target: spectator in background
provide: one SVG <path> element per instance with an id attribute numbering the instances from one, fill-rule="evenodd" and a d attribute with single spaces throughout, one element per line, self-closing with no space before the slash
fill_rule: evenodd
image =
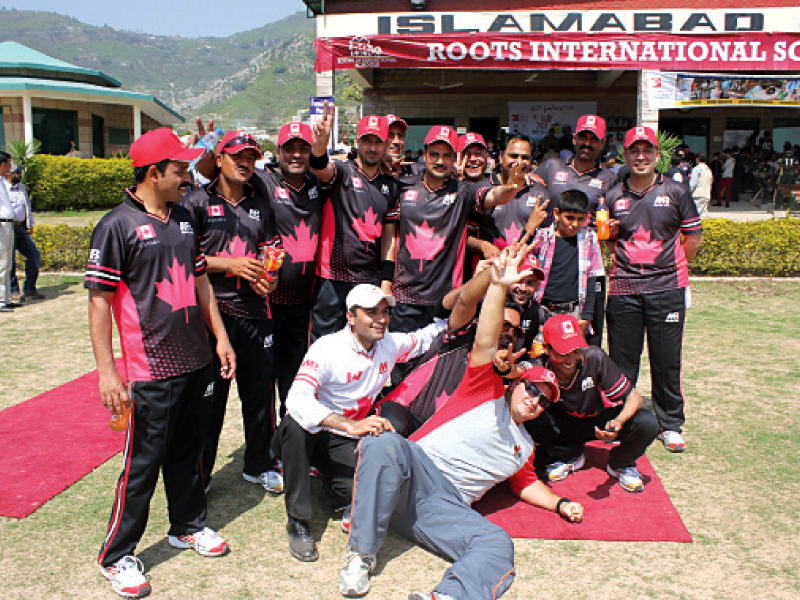
<path id="1" fill-rule="evenodd" d="M 726 148 L 723 152 L 724 158 L 722 164 L 722 168 L 720 184 L 717 190 L 717 201 L 713 206 L 722 206 L 722 196 L 725 195 L 726 207 L 730 206 L 735 165 L 735 161 L 732 155 L 731 150 Z"/>
<path id="2" fill-rule="evenodd" d="M 710 168 L 706 163 L 706 159 L 705 154 L 701 152 L 696 155 L 696 165 L 692 171 L 690 179 L 690 188 L 692 192 L 692 196 L 701 219 L 706 218 L 708 211 L 708 205 L 710 201 L 712 187 L 714 178 Z"/>
<path id="3" fill-rule="evenodd" d="M 688 184 L 688 180 L 684 175 L 680 167 L 681 163 L 681 158 L 678 154 L 671 156 L 670 162 L 670 166 L 667 172 L 667 176 L 677 182 L 685 185 Z"/>
<path id="4" fill-rule="evenodd" d="M 21 183 L 23 168 L 19 167 L 6 176 L 7 190 L 13 212 L 13 231 L 14 239 L 10 275 L 10 292 L 12 296 L 20 295 L 20 289 L 16 274 L 15 251 L 19 251 L 26 258 L 25 269 L 25 281 L 23 289 L 24 293 L 20 297 L 20 301 L 31 299 L 43 299 L 45 296 L 37 291 L 36 285 L 40 267 L 40 252 L 31 236 L 33 229 L 33 219 L 30 199 L 25 185 Z"/>
<path id="5" fill-rule="evenodd" d="M 8 313 L 13 312 L 13 308 L 17 306 L 10 301 L 9 270 L 11 266 L 14 247 L 13 240 L 13 211 L 7 188 L 4 184 L 0 183 L 0 313 Z M 10 170 L 11 164 L 10 154 L 0 150 L 0 176 L 4 179 Z"/>

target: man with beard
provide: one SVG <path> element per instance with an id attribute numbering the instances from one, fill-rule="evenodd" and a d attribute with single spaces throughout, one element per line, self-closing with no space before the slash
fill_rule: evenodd
<path id="1" fill-rule="evenodd" d="M 395 240 L 399 186 L 394 178 L 380 172 L 389 134 L 385 117 L 374 115 L 364 116 L 359 122 L 356 144 L 357 156 L 354 161 L 329 161 L 327 149 L 334 122 L 334 110 L 325 103 L 323 120 L 314 125 L 310 164 L 312 173 L 318 178 L 322 187 L 330 192 L 330 200 L 324 208 L 317 273 L 319 277 L 317 293 L 312 310 L 312 342 L 323 335 L 341 330 L 345 324 L 346 305 L 345 300 L 350 290 L 362 282 L 380 286 L 389 293 L 394 268 Z"/>
<path id="2" fill-rule="evenodd" d="M 574 189 L 584 192 L 589 200 L 589 226 L 593 226 L 595 212 L 600 201 L 616 183 L 617 177 L 610 169 L 600 166 L 598 159 L 602 151 L 606 133 L 606 122 L 598 115 L 583 115 L 578 120 L 573 137 L 575 156 L 565 160 L 559 158 L 547 160 L 536 169 L 535 174 L 541 177 L 548 189 L 550 203 L 548 209 L 551 217 L 558 206 L 558 198 L 563 191 Z M 602 337 L 605 314 L 606 282 L 605 277 L 598 277 L 596 281 L 595 303 L 591 333 L 587 338 L 590 344 L 599 346 L 602 342 Z M 547 219 L 544 225 L 549 225 L 552 221 L 552 217 Z"/>
<path id="3" fill-rule="evenodd" d="M 132 555 L 147 526 L 150 502 L 161 470 L 169 509 L 169 544 L 178 548 L 191 548 L 207 558 L 224 554 L 230 549 L 223 538 L 206 526 L 207 505 L 199 467 L 204 436 L 203 415 L 208 406 L 214 374 L 206 324 L 213 334 L 222 378 L 234 377 L 236 358 L 227 336 L 208 277 L 195 221 L 189 211 L 178 205 L 184 190 L 190 188 L 189 162 L 200 156 L 203 150 L 186 148 L 171 129 L 160 128 L 140 136 L 130 147 L 136 185 L 126 190 L 123 202 L 103 217 L 94 229 L 84 285 L 89 291 L 89 322 L 92 344 L 98 368 L 101 399 L 112 414 L 119 417 L 130 411 L 121 473 L 107 532 L 98 559 L 101 574 L 110 581 L 113 591 L 122 597 L 137 598 L 151 593 L 141 560 Z M 112 341 L 112 309 L 119 331 L 127 382 L 123 380 L 115 364 Z"/>
<path id="4" fill-rule="evenodd" d="M 285 414 L 285 405 L 289 389 L 308 348 L 310 318 L 316 274 L 318 240 L 321 232 L 322 214 L 328 192 L 321 190 L 315 176 L 310 174 L 309 158 L 314 135 L 309 124 L 289 123 L 280 128 L 276 152 L 278 165 L 275 171 L 256 171 L 258 181 L 274 212 L 277 229 L 286 253 L 276 289 L 269 295 L 269 305 L 274 326 L 274 348 L 275 370 L 281 417 Z"/>
<path id="5" fill-rule="evenodd" d="M 536 420 L 527 422 L 525 426 L 541 452 L 540 460 L 545 465 L 548 481 L 560 481 L 583 466 L 585 461 L 584 447 L 587 442 L 597 439 L 608 443 L 619 442 L 609 452 L 608 473 L 618 479 L 621 487 L 630 492 L 642 492 L 644 484 L 635 463 L 660 432 L 657 421 L 652 413 L 642 408 L 642 398 L 622 372 L 602 349 L 586 345 L 577 318 L 572 315 L 555 315 L 546 322 L 543 329 L 545 356 L 543 364 L 556 375 L 562 401 L 550 407 Z"/>
<path id="6" fill-rule="evenodd" d="M 686 450 L 681 430 L 685 420 L 681 380 L 681 356 L 687 298 L 685 289 L 689 286 L 688 263 L 696 256 L 702 242 L 702 227 L 695 203 L 686 187 L 658 173 L 656 167 L 660 155 L 656 133 L 650 128 L 639 126 L 628 131 L 625 138 L 625 160 L 632 173 L 608 194 L 611 236 L 614 247 L 613 267 L 609 279 L 609 297 L 607 309 L 609 354 L 633 385 L 637 383 L 645 333 L 647 337 L 651 373 L 653 406 L 662 432 L 659 436 L 670 453 Z"/>
<path id="7" fill-rule="evenodd" d="M 406 159 L 405 152 L 405 143 L 408 126 L 406 122 L 398 116 L 393 114 L 387 114 L 385 117 L 388 128 L 388 140 L 386 153 L 382 167 L 385 174 L 404 180 L 412 180 L 418 178 L 424 170 L 424 165 Z"/>
<path id="8" fill-rule="evenodd" d="M 201 246 L 207 258 L 209 275 L 227 333 L 239 358 L 239 369 L 236 381 L 242 407 L 245 441 L 243 477 L 246 481 L 258 484 L 273 495 L 283 492 L 283 482 L 270 449 L 270 442 L 275 428 L 272 323 L 268 316 L 264 297 L 274 289 L 274 282 L 268 283 L 263 279 L 264 267 L 258 256 L 265 248 L 280 246 L 280 240 L 276 231 L 274 214 L 266 199 L 249 182 L 254 172 L 255 161 L 262 156 L 256 140 L 246 132 L 232 131 L 226 134 L 217 146 L 216 159 L 218 170 L 217 178 L 206 186 L 197 189 L 186 196 L 182 204 L 191 211 L 198 225 Z M 214 380 L 212 409 L 202 466 L 205 486 L 209 488 L 220 436 L 225 417 L 230 381 L 219 376 Z"/>

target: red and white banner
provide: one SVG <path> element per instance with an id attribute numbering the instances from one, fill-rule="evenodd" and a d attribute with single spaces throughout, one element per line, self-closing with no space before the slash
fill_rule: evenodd
<path id="1" fill-rule="evenodd" d="M 788 71 L 800 69 L 800 33 L 696 34 L 593 34 L 589 33 L 511 34 L 493 34 L 479 33 L 464 35 L 442 34 L 357 36 L 345 38 L 320 38 L 316 40 L 316 71 L 377 68 L 405 68 L 536 69 L 630 70 L 647 69 L 667 70 L 762 71 Z"/>

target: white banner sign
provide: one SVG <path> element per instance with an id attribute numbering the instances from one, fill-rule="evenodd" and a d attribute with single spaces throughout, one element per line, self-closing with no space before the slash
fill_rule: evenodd
<path id="1" fill-rule="evenodd" d="M 554 127 L 556 136 L 564 135 L 564 128 L 568 127 L 573 131 L 579 116 L 586 114 L 596 114 L 596 102 L 509 102 L 509 131 L 519 133 L 529 136 L 536 141 L 548 135 L 550 129 Z"/>
<path id="2" fill-rule="evenodd" d="M 644 73 L 647 91 L 648 102 L 650 110 L 658 110 L 674 108 L 676 100 L 676 83 L 677 75 L 674 73 L 664 73 L 656 71 L 645 71 Z"/>

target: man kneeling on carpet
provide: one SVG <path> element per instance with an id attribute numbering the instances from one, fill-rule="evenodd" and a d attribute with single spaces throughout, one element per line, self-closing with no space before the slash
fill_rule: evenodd
<path id="1" fill-rule="evenodd" d="M 474 345 L 463 382 L 444 406 L 408 440 L 392 432 L 361 439 L 353 494 L 354 498 L 348 553 L 338 583 L 344 596 L 359 596 L 369 592 L 369 577 L 389 524 L 406 537 L 454 561 L 432 593 L 412 593 L 408 599 L 451 599 L 476 600 L 500 597 L 514 579 L 514 547 L 507 533 L 474 511 L 470 506 L 496 484 L 510 478 L 512 489 L 526 502 L 558 513 L 573 523 L 582 520 L 583 507 L 553 493 L 543 482 L 537 480 L 533 467 L 534 444 L 521 424 L 538 416 L 545 407 L 558 400 L 558 390 L 553 373 L 541 367 L 532 367 L 506 389 L 492 365 L 501 331 L 507 287 L 530 272 L 517 273 L 517 268 L 530 247 L 514 245 L 504 250 L 492 267 L 492 281 L 481 311 Z"/>
<path id="2" fill-rule="evenodd" d="M 543 328 L 545 354 L 544 365 L 556 375 L 562 401 L 543 412 L 542 418 L 524 424 L 526 428 L 539 447 L 539 459 L 545 458 L 547 478 L 551 481 L 563 480 L 572 472 L 582 467 L 585 461 L 584 446 L 586 442 L 597 439 L 606 442 L 620 442 L 609 452 L 608 473 L 618 479 L 621 487 L 629 492 L 642 492 L 644 483 L 636 467 L 636 460 L 641 457 L 660 431 L 655 415 L 642 408 L 642 397 L 617 366 L 601 348 L 586 344 L 577 318 L 571 315 L 556 315 L 547 320 Z"/>

